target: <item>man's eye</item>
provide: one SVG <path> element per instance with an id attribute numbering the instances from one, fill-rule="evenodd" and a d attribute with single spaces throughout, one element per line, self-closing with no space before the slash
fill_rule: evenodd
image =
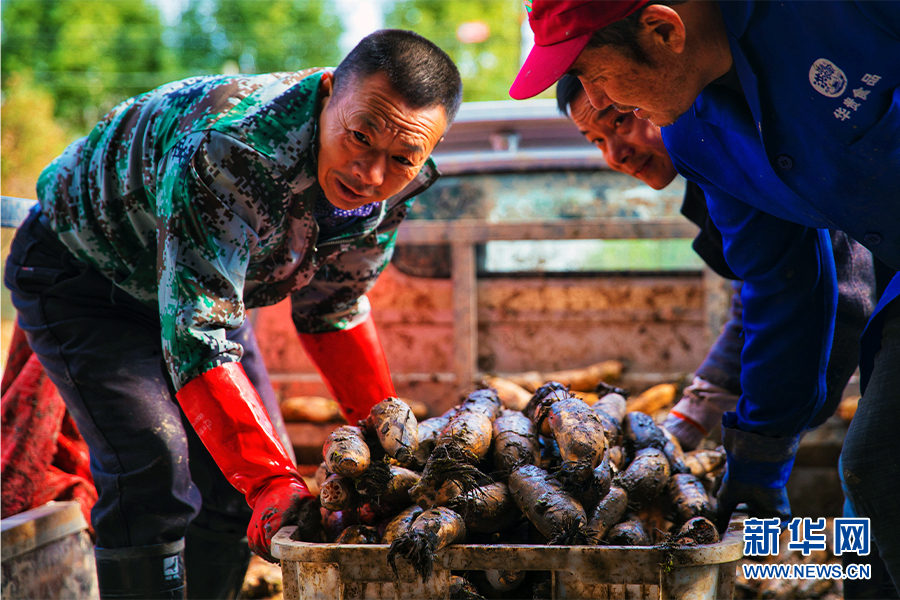
<path id="1" fill-rule="evenodd" d="M 395 156 L 394 159 L 395 161 L 404 166 L 412 166 L 413 164 L 411 161 L 406 158 L 402 156 Z"/>
<path id="2" fill-rule="evenodd" d="M 617 126 L 621 125 L 626 121 L 627 115 L 623 114 L 616 118 L 614 122 L 615 126 Z"/>
<path id="3" fill-rule="evenodd" d="M 367 143 L 367 139 L 365 135 L 358 131 L 353 131 L 352 133 L 359 142 L 363 143 Z"/>

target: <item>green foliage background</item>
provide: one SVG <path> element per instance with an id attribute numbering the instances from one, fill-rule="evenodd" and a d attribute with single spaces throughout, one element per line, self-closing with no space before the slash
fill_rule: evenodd
<path id="1" fill-rule="evenodd" d="M 344 31 L 337 0 L 182 0 L 180 16 L 167 20 L 156 3 L 146 0 L 0 0 L 0 93 L 2 97 L 0 160 L 0 194 L 34 199 L 38 174 L 68 143 L 85 134 L 110 109 L 123 100 L 174 80 L 205 74 L 296 70 L 313 66 L 337 66 L 343 54 L 338 41 Z M 381 0 L 385 26 L 414 30 L 437 43 L 458 63 L 464 82 L 465 101 L 508 99 L 508 87 L 518 69 L 524 9 L 520 0 Z M 457 39 L 458 26 L 479 21 L 491 31 L 486 41 L 466 44 Z M 7 320 L 13 314 L 4 290 L 0 290 L 0 311 L 4 320 L 0 329 L 0 349 L 10 330 Z M 3 229 L 0 242 L 3 258 L 13 230 Z"/>
<path id="2" fill-rule="evenodd" d="M 334 5 L 326 1 L 270 0 L 190 0 L 178 23 L 167 34 L 167 40 L 179 58 L 182 69 L 193 75 L 227 71 L 260 73 L 300 69 L 317 66 L 335 66 L 341 57 L 337 41 L 343 30 Z"/>
<path id="3" fill-rule="evenodd" d="M 337 65 L 343 55 L 338 41 L 344 31 L 336 0 L 185 0 L 175 22 L 166 22 L 157 4 L 147 0 L 1 0 L 0 5 L 0 88 L 3 97 L 2 194 L 32 196 L 37 174 L 66 143 L 86 133 L 107 111 L 123 100 L 170 81 L 203 74 L 268 72 Z M 411 29 L 434 41 L 457 62 L 464 80 L 465 101 L 508 99 L 507 90 L 518 69 L 524 11 L 520 0 L 381 0 L 385 27 Z M 479 21 L 491 34 L 479 43 L 462 43 L 457 37 L 458 26 Z M 35 110 L 21 109 L 32 101 Z"/>
<path id="4" fill-rule="evenodd" d="M 145 0 L 3 0 L 0 9 L 3 29 L 0 71 L 4 90 L 13 83 L 11 76 L 29 73 L 35 84 L 47 89 L 55 103 L 55 116 L 77 132 L 84 133 L 116 103 L 162 84 L 193 75 L 232 72 L 248 73 L 293 70 L 311 66 L 335 65 L 340 58 L 338 39 L 343 31 L 331 0 L 189 0 L 176 24 L 165 24 L 157 6 Z"/>
<path id="5" fill-rule="evenodd" d="M 335 66 L 342 56 L 338 41 L 344 30 L 335 0 L 187 0 L 175 23 L 165 23 L 157 5 L 147 0 L 1 0 L 2 41 L 0 71 L 4 93 L 25 75 L 36 87 L 46 89 L 54 104 L 54 115 L 64 127 L 82 135 L 116 103 L 170 81 L 201 74 L 295 70 L 313 66 Z M 464 78 L 466 101 L 505 99 L 519 64 L 523 10 L 520 0 L 383 0 L 384 26 L 414 30 L 437 43 L 456 61 Z M 491 32 L 487 39 L 477 43 L 463 43 L 455 35 L 460 24 L 480 22 Z"/>
<path id="6" fill-rule="evenodd" d="M 463 80 L 465 101 L 500 100 L 509 99 L 508 90 L 518 70 L 521 39 L 521 24 L 524 17 L 522 0 L 408 0 L 393 3 L 386 12 L 384 26 L 413 30 L 433 41 L 451 56 L 458 66 Z M 460 24 L 479 21 L 487 25 L 491 35 L 483 42 L 466 44 L 457 39 L 456 31 Z"/>
<path id="7" fill-rule="evenodd" d="M 5 92 L 13 75 L 31 74 L 35 84 L 46 89 L 55 101 L 55 115 L 70 127 L 85 130 L 119 101 L 165 82 L 174 71 L 174 56 L 162 42 L 163 28 L 158 8 L 142 0 L 4 0 L 0 6 L 3 28 L 0 71 Z"/>

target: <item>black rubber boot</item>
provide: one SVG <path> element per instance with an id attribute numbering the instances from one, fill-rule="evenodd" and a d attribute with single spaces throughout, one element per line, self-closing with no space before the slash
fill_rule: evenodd
<path id="1" fill-rule="evenodd" d="M 185 598 L 185 571 L 183 557 L 184 539 L 176 542 L 146 546 L 107 549 L 95 547 L 95 555 L 100 597 L 104 600 L 172 600 Z"/>
<path id="2" fill-rule="evenodd" d="M 233 534 L 212 531 L 199 527 L 192 523 L 185 536 L 185 567 L 188 574 L 187 599 L 192 600 L 234 600 L 239 597 L 251 557 L 251 553 L 246 537 L 238 537 Z"/>

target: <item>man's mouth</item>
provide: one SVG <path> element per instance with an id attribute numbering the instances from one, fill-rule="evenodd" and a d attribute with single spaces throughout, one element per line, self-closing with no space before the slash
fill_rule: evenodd
<path id="1" fill-rule="evenodd" d="M 365 199 L 366 195 L 358 192 L 353 188 L 344 183 L 339 177 L 335 177 L 339 192 L 347 199 L 353 201 L 357 201 Z"/>
<path id="2" fill-rule="evenodd" d="M 647 157 L 640 166 L 640 167 L 633 172 L 632 176 L 639 178 L 651 161 L 653 157 Z"/>

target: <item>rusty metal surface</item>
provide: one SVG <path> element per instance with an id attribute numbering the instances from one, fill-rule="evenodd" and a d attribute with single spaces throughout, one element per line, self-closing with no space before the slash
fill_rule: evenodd
<path id="1" fill-rule="evenodd" d="M 621 360 L 630 372 L 690 373 L 699 363 L 705 350 L 700 327 L 691 324 L 649 323 L 636 326 L 586 320 L 579 322 L 522 322 L 491 325 L 479 330 L 479 366 L 483 372 L 512 373 L 532 370 L 547 371 L 576 368 L 606 360 Z"/>
<path id="2" fill-rule="evenodd" d="M 454 356 L 453 367 L 458 391 L 462 392 L 469 382 L 473 380 L 479 341 L 477 333 L 478 327 L 478 309 L 479 305 L 476 276 L 475 246 L 463 241 L 455 241 L 451 244 L 452 256 L 452 297 L 454 332 L 453 341 Z"/>
<path id="3" fill-rule="evenodd" d="M 513 373 L 523 371 L 575 368 L 608 359 L 622 360 L 628 367 L 628 379 L 659 383 L 654 374 L 681 374 L 694 371 L 708 350 L 704 306 L 704 280 L 700 272 L 695 276 L 618 276 L 555 278 L 494 278 L 477 280 L 477 338 L 472 373 Z M 436 414 L 458 402 L 455 335 L 466 326 L 454 318 L 452 281 L 412 277 L 389 265 L 370 295 L 375 319 L 399 396 L 426 402 Z M 251 313 L 264 357 L 277 393 L 283 398 L 298 395 L 329 395 L 299 343 L 291 321 L 288 301 Z M 461 387 L 475 385 L 469 379 Z"/>
<path id="4" fill-rule="evenodd" d="M 444 164 L 445 157 L 478 152 L 490 152 L 505 154 L 515 150 L 523 152 L 534 150 L 542 154 L 549 149 L 565 148 L 581 150 L 593 159 L 596 169 L 605 165 L 601 155 L 571 124 L 566 116 L 562 115 L 553 99 L 531 99 L 524 101 L 512 101 L 466 102 L 460 108 L 453 125 L 433 155 Z M 496 141 L 499 133 L 506 134 L 517 134 L 516 148 L 512 148 L 509 144 L 499 147 Z"/>
<path id="5" fill-rule="evenodd" d="M 294 527 L 283 528 L 272 541 L 273 554 L 282 561 L 285 598 L 369 598 L 446 597 L 448 576 L 451 571 L 505 569 L 514 564 L 518 570 L 554 572 L 554 598 L 665 598 L 706 599 L 731 597 L 733 593 L 735 563 L 742 558 L 742 521 L 734 519 L 723 541 L 712 545 L 671 549 L 656 547 L 507 545 L 452 545 L 437 553 L 434 576 L 424 584 L 401 559 L 396 578 L 387 561 L 388 545 L 359 545 L 313 544 L 289 540 Z"/>
<path id="6" fill-rule="evenodd" d="M 507 172 L 482 173 L 443 177 L 419 197 L 410 212 L 409 220 L 398 229 L 401 235 L 422 220 L 431 221 L 461 222 L 462 228 L 469 219 L 469 224 L 481 226 L 483 233 L 493 224 L 500 224 L 545 227 L 550 231 L 557 226 L 579 229 L 580 221 L 589 228 L 595 219 L 602 220 L 607 227 L 594 230 L 614 232 L 624 230 L 616 226 L 620 221 L 625 229 L 636 220 L 651 222 L 660 218 L 672 218 L 673 227 L 691 231 L 688 221 L 680 217 L 679 212 L 684 192 L 684 180 L 680 178 L 662 190 L 654 190 L 627 175 L 607 170 L 593 169 L 581 170 L 557 164 L 554 169 Z M 427 237 L 418 240 L 427 243 L 432 243 L 439 240 Z M 533 233 L 524 239 L 535 239 Z"/>
<path id="7" fill-rule="evenodd" d="M 697 234 L 697 227 L 686 219 L 675 217 L 664 217 L 651 219 L 630 218 L 554 220 L 548 221 L 520 221 L 492 223 L 474 219 L 466 219 L 451 221 L 407 221 L 398 230 L 398 242 L 432 244 L 442 242 L 484 243 L 489 241 L 508 240 L 636 239 L 658 239 L 691 238 Z"/>
<path id="8" fill-rule="evenodd" d="M 687 351 L 695 334 L 703 337 L 704 326 L 702 277 L 663 276 L 640 278 L 626 277 L 529 279 L 499 278 L 477 281 L 478 327 L 482 331 L 501 326 L 522 326 L 520 334 L 531 338 L 545 330 L 548 334 L 569 323 L 590 330 L 590 334 L 603 334 L 602 328 L 614 324 L 639 335 L 646 328 L 668 328 L 674 333 L 675 344 Z M 370 295 L 373 311 L 393 372 L 426 374 L 452 371 L 454 313 L 452 306 L 452 286 L 445 280 L 412 278 L 389 266 Z M 265 360 L 272 373 L 316 373 L 296 338 L 287 301 L 254 312 L 253 319 Z M 554 344 L 547 353 L 530 351 L 532 361 L 577 366 L 584 360 L 584 352 L 563 348 L 557 351 Z M 674 363 L 674 369 L 659 364 L 654 370 L 663 371 L 696 366 L 693 362 L 703 357 L 704 348 Z M 646 354 L 646 347 L 632 348 L 616 340 L 614 346 L 624 359 Z M 696 328 L 696 332 L 677 335 L 678 327 Z M 547 368 L 542 363 L 527 368 Z M 701 347 L 705 340 L 697 338 L 696 344 Z M 600 356 L 598 360 L 614 357 Z"/>

